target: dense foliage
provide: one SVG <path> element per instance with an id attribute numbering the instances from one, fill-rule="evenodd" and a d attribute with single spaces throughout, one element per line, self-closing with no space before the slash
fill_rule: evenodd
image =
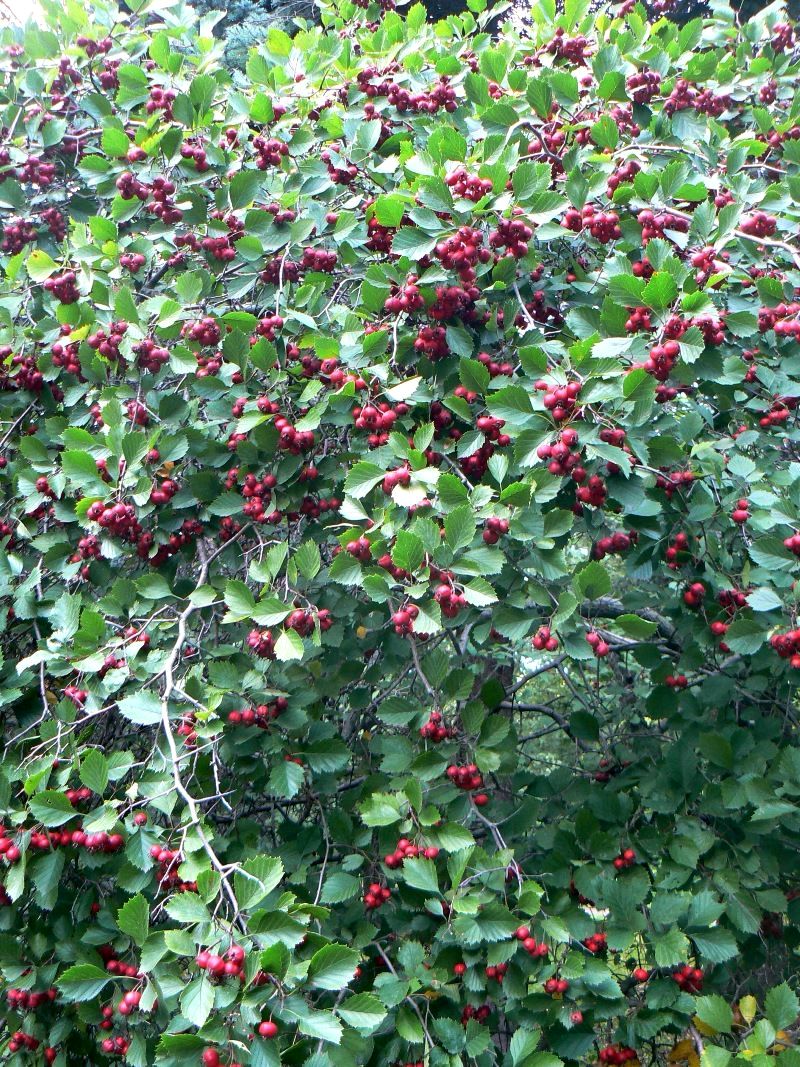
<path id="1" fill-rule="evenodd" d="M 390 1065 L 556 1067 L 562 1062 L 796 1065 L 800 763 L 796 695 L 800 648 L 794 580 L 800 554 L 800 250 L 800 106 L 796 31 L 773 7 L 753 21 L 648 22 L 633 0 L 596 19 L 577 1 L 561 16 L 542 2 L 529 35 L 490 36 L 474 13 L 431 24 L 418 4 L 402 14 L 343 1 L 292 38 L 273 28 L 239 74 L 220 66 L 221 46 L 189 7 L 146 3 L 133 14 L 70 0 L 46 5 L 48 27 L 2 31 L 0 300 L 2 711 L 6 756 L 0 775 L 0 946 L 5 1060 L 34 1063 Z"/>

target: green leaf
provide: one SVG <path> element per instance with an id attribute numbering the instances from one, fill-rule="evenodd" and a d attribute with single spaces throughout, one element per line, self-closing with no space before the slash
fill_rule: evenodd
<path id="1" fill-rule="evenodd" d="M 665 272 L 655 272 L 646 285 L 642 293 L 642 298 L 647 306 L 655 310 L 662 310 L 671 306 L 677 297 L 678 289 L 672 274 Z"/>
<path id="2" fill-rule="evenodd" d="M 732 934 L 727 930 L 720 928 L 713 928 L 701 934 L 691 933 L 691 937 L 697 950 L 705 960 L 711 963 L 721 963 L 734 957 L 737 953 L 737 944 Z"/>
<path id="3" fill-rule="evenodd" d="M 360 460 L 350 471 L 345 480 L 345 492 L 356 499 L 360 499 L 373 489 L 384 477 L 386 472 L 375 464 Z"/>
<path id="4" fill-rule="evenodd" d="M 695 1002 L 696 1014 L 703 1023 L 717 1033 L 730 1033 L 733 1025 L 733 1011 L 725 999 L 718 995 L 711 995 L 696 998 Z"/>
<path id="5" fill-rule="evenodd" d="M 438 895 L 439 891 L 438 877 L 434 861 L 423 857 L 414 857 L 404 860 L 402 871 L 404 880 L 409 886 Z"/>
<path id="6" fill-rule="evenodd" d="M 100 993 L 111 979 L 110 975 L 93 964 L 77 964 L 65 970 L 55 982 L 64 1001 L 71 1002 L 86 1002 L 94 1000 Z"/>
<path id="7" fill-rule="evenodd" d="M 275 643 L 274 650 L 275 656 L 278 661 L 284 662 L 292 660 L 302 660 L 304 653 L 304 647 L 303 640 L 297 632 L 291 629 L 289 630 L 283 630 Z"/>
<path id="8" fill-rule="evenodd" d="M 344 1022 L 366 1036 L 375 1031 L 387 1015 L 386 1009 L 381 1002 L 373 993 L 359 993 L 344 1000 L 336 1010 Z"/>
<path id="9" fill-rule="evenodd" d="M 137 894 L 126 902 L 117 912 L 117 925 L 122 932 L 128 934 L 138 946 L 142 946 L 147 939 L 149 931 L 149 906 L 147 901 L 141 894 Z"/>
<path id="10" fill-rule="evenodd" d="M 194 978 L 185 988 L 180 997 L 180 1009 L 184 1018 L 198 1028 L 202 1027 L 208 1019 L 214 1004 L 214 987 L 206 977 Z"/>
<path id="11" fill-rule="evenodd" d="M 619 141 L 619 131 L 615 121 L 609 115 L 605 115 L 593 125 L 590 130 L 590 136 L 593 143 L 601 148 L 606 148 L 615 149 Z"/>
<path id="12" fill-rule="evenodd" d="M 80 770 L 80 781 L 88 788 L 99 795 L 105 791 L 109 778 L 108 763 L 104 756 L 96 749 L 89 749 L 83 758 Z"/>
<path id="13" fill-rule="evenodd" d="M 591 561 L 576 574 L 574 582 L 576 590 L 584 597 L 590 600 L 595 600 L 609 594 L 611 590 L 611 579 L 604 567 L 598 561 Z"/>
<path id="14" fill-rule="evenodd" d="M 652 939 L 655 961 L 659 967 L 673 966 L 677 964 L 685 962 L 688 956 L 689 946 L 687 939 L 679 930 L 673 929 L 665 933 L 658 935 Z"/>
<path id="15" fill-rule="evenodd" d="M 302 786 L 304 778 L 304 769 L 293 761 L 278 759 L 273 766 L 268 779 L 268 791 L 276 796 L 291 800 L 299 791 Z"/>
<path id="16" fill-rule="evenodd" d="M 88 453 L 76 450 L 67 450 L 61 454 L 61 466 L 70 481 L 80 488 L 84 489 L 93 494 L 106 496 L 107 488 L 101 477 L 94 458 Z"/>
<path id="17" fill-rule="evenodd" d="M 772 988 L 767 992 L 765 1000 L 765 1010 L 768 1020 L 776 1030 L 782 1030 L 794 1024 L 800 1013 L 800 1001 L 794 991 L 785 982 L 780 985 Z"/>
<path id="18" fill-rule="evenodd" d="M 57 265 L 50 255 L 43 250 L 35 248 L 28 257 L 26 263 L 26 268 L 29 276 L 32 280 L 37 282 L 44 281 L 57 271 Z"/>
<path id="19" fill-rule="evenodd" d="M 301 575 L 308 580 L 314 578 L 321 568 L 321 559 L 319 549 L 315 541 L 307 540 L 298 548 L 293 557 L 296 566 Z"/>
<path id="20" fill-rule="evenodd" d="M 76 816 L 76 810 L 64 794 L 56 790 L 46 790 L 31 797 L 29 803 L 31 813 L 35 819 L 46 827 L 59 827 Z"/>
<path id="21" fill-rule="evenodd" d="M 341 871 L 338 871 L 328 877 L 324 883 L 320 899 L 323 903 L 330 904 L 343 903 L 354 898 L 360 894 L 361 883 L 353 876 Z"/>
<path id="22" fill-rule="evenodd" d="M 412 226 L 404 226 L 397 231 L 392 241 L 392 251 L 394 255 L 407 257 L 413 260 L 417 260 L 429 255 L 435 248 L 438 241 L 438 236 L 430 236 L 420 229 Z"/>
<path id="23" fill-rule="evenodd" d="M 419 537 L 404 530 L 399 530 L 396 535 L 391 554 L 393 563 L 412 574 L 424 562 L 425 552 L 423 544 Z"/>
<path id="24" fill-rule="evenodd" d="M 253 619 L 257 611 L 257 607 L 253 593 L 245 583 L 237 580 L 229 579 L 225 587 L 225 603 L 229 610 L 231 621 L 236 621 Z"/>
<path id="25" fill-rule="evenodd" d="M 234 873 L 234 884 L 237 901 L 242 909 L 250 909 L 260 902 L 278 886 L 284 874 L 283 862 L 278 858 L 263 855 L 253 857 L 243 863 L 241 869 Z"/>
<path id="26" fill-rule="evenodd" d="M 477 522 L 473 511 L 469 504 L 464 504 L 455 508 L 446 516 L 444 526 L 447 543 L 453 552 L 472 543 L 477 527 Z"/>
<path id="27" fill-rule="evenodd" d="M 146 691 L 142 691 L 119 700 L 118 709 L 121 715 L 132 723 L 143 726 L 151 726 L 161 722 L 161 702 L 156 694 Z"/>
<path id="28" fill-rule="evenodd" d="M 319 988 L 331 990 L 338 990 L 347 985 L 353 978 L 360 956 L 358 951 L 341 945 L 331 944 L 321 948 L 312 956 L 308 971 L 308 978 L 311 983 Z"/>
<path id="29" fill-rule="evenodd" d="M 211 917 L 207 907 L 196 893 L 187 891 L 176 894 L 165 904 L 165 910 L 170 917 L 181 923 L 206 923 L 211 921 Z"/>
<path id="30" fill-rule="evenodd" d="M 233 177 L 228 185 L 228 193 L 232 210 L 237 210 L 248 206 L 253 203 L 262 188 L 264 181 L 263 172 L 242 170 Z"/>
<path id="31" fill-rule="evenodd" d="M 373 207 L 374 215 L 382 226 L 397 228 L 401 223 L 408 204 L 405 198 L 395 195 L 382 195 L 376 199 Z"/>

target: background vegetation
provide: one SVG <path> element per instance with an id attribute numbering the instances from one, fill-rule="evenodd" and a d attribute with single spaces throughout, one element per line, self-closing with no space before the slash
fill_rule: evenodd
<path id="1" fill-rule="evenodd" d="M 607 14 L 540 4 L 528 32 L 510 25 L 496 38 L 479 7 L 434 23 L 419 4 L 401 12 L 342 1 L 290 35 L 272 26 L 239 70 L 227 68 L 211 23 L 186 6 L 145 4 L 129 10 L 48 3 L 46 27 L 2 30 L 0 186 L 0 538 L 4 762 L 0 774 L 0 946 L 5 1060 L 19 1064 L 388 1065 L 558 1067 L 563 1063 L 796 1066 L 800 759 L 796 694 L 800 649 L 795 582 L 800 547 L 798 221 L 800 141 L 797 32 L 775 6 L 742 25 L 728 12 L 679 26 L 628 1 Z"/>

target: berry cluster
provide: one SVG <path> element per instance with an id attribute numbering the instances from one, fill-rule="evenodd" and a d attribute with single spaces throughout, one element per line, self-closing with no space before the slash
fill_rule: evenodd
<path id="1" fill-rule="evenodd" d="M 792 667 L 796 669 L 800 667 L 800 628 L 782 633 L 773 634 L 770 638 L 770 644 L 780 657 L 789 660 Z"/>
<path id="2" fill-rule="evenodd" d="M 603 658 L 607 656 L 611 650 L 610 646 L 597 631 L 591 630 L 586 633 L 585 638 L 595 656 L 599 658 Z"/>
<path id="3" fill-rule="evenodd" d="M 120 502 L 108 502 L 96 501 L 89 506 L 86 517 L 91 521 L 96 522 L 113 536 L 129 541 L 137 540 L 141 532 L 141 526 L 138 521 L 135 506 Z"/>
<path id="4" fill-rule="evenodd" d="M 553 634 L 549 626 L 543 625 L 539 627 L 531 640 L 532 647 L 538 651 L 545 651 L 552 652 L 557 650 L 559 646 L 558 638 Z"/>
<path id="5" fill-rule="evenodd" d="M 102 1040 L 100 1044 L 101 1050 L 107 1055 L 112 1055 L 118 1057 L 123 1057 L 127 1054 L 130 1043 L 124 1036 L 118 1036 L 114 1038 L 109 1037 Z"/>
<path id="6" fill-rule="evenodd" d="M 15 1053 L 21 1050 L 36 1051 L 40 1045 L 40 1040 L 17 1029 L 11 1036 L 7 1048 L 10 1053 Z M 53 1061 L 48 1059 L 48 1063 Z"/>
<path id="7" fill-rule="evenodd" d="M 630 848 L 626 848 L 620 852 L 618 856 L 614 858 L 613 865 L 616 870 L 622 870 L 630 867 L 634 865 L 636 861 L 636 854 L 634 850 Z"/>
<path id="8" fill-rule="evenodd" d="M 535 390 L 544 393 L 543 405 L 550 413 L 555 422 L 563 422 L 577 414 L 577 402 L 581 389 L 581 383 L 574 381 L 565 385 L 551 384 L 539 379 L 535 384 Z"/>
<path id="9" fill-rule="evenodd" d="M 520 942 L 524 950 L 533 958 L 546 958 L 549 953 L 549 947 L 543 942 L 537 942 L 531 933 L 530 928 L 524 925 L 517 928 L 514 933 L 514 938 Z"/>
<path id="10" fill-rule="evenodd" d="M 632 182 L 636 175 L 641 169 L 638 163 L 634 160 L 628 160 L 614 172 L 609 177 L 607 183 L 607 194 L 611 199 L 615 191 L 621 184 Z"/>
<path id="11" fill-rule="evenodd" d="M 660 212 L 656 214 L 649 209 L 644 209 L 637 215 L 637 220 L 642 228 L 642 241 L 645 242 L 657 238 L 663 238 L 666 232 L 670 231 L 684 233 L 689 231 L 689 221 L 670 212 Z"/>
<path id="12" fill-rule="evenodd" d="M 378 883 L 370 883 L 363 898 L 363 902 L 367 910 L 373 910 L 379 908 L 387 902 L 391 896 L 391 891 L 387 886 L 382 886 Z"/>
<path id="13" fill-rule="evenodd" d="M 738 498 L 736 506 L 732 511 L 731 516 L 733 522 L 741 525 L 745 523 L 750 519 L 749 502 L 747 498 Z M 796 554 L 800 554 L 800 536 L 797 540 L 797 548 L 798 550 Z"/>
<path id="14" fill-rule="evenodd" d="M 513 366 L 508 362 L 499 363 L 488 353 L 484 352 L 480 352 L 477 357 L 478 361 L 482 363 L 487 369 L 491 377 L 505 376 L 509 377 L 513 376 L 514 370 Z M 463 386 L 458 386 L 454 391 L 456 395 L 466 395 L 467 399 L 471 396 L 475 399 L 475 394 L 471 394 L 465 390 Z"/>
<path id="15" fill-rule="evenodd" d="M 612 1044 L 601 1048 L 598 1053 L 598 1058 L 600 1063 L 620 1067 L 638 1059 L 638 1055 L 634 1049 L 627 1046 L 623 1046 L 618 1044 Z"/>
<path id="16" fill-rule="evenodd" d="M 160 347 L 151 339 L 145 339 L 133 347 L 137 357 L 137 365 L 142 369 L 151 373 L 157 373 L 169 360 L 169 353 L 167 349 Z"/>
<path id="17" fill-rule="evenodd" d="M 34 1010 L 43 1004 L 50 1003 L 56 999 L 58 993 L 56 988 L 51 987 L 45 991 L 35 992 L 14 988 L 8 988 L 6 995 L 9 1006 L 12 1010 L 23 1012 Z"/>
<path id="18" fill-rule="evenodd" d="M 570 207 L 566 212 L 561 224 L 566 228 L 578 234 L 587 228 L 593 238 L 604 245 L 621 236 L 620 220 L 618 214 L 612 211 L 606 212 L 601 211 L 590 204 L 586 204 L 580 211 Z"/>
<path id="19" fill-rule="evenodd" d="M 288 706 L 288 700 L 284 697 L 279 697 L 270 702 L 253 707 L 229 712 L 227 718 L 230 723 L 235 725 L 254 726 L 265 728 L 281 714 Z"/>
<path id="20" fill-rule="evenodd" d="M 52 276 L 46 279 L 43 286 L 45 290 L 53 295 L 61 304 L 68 305 L 75 303 L 80 299 L 80 293 L 77 284 L 77 277 L 74 271 L 68 270 L 61 274 Z"/>
<path id="21" fill-rule="evenodd" d="M 199 968 L 206 971 L 211 979 L 237 978 L 243 982 L 245 977 L 244 973 L 245 951 L 240 945 L 232 944 L 223 956 L 202 949 L 197 955 L 195 961 Z"/>
<path id="22" fill-rule="evenodd" d="M 385 865 L 391 869 L 396 869 L 402 867 L 404 860 L 408 858 L 416 858 L 421 856 L 428 859 L 435 859 L 439 853 L 439 849 L 434 846 L 417 846 L 407 838 L 403 837 L 398 840 L 394 852 L 387 854 L 384 858 Z"/>
<path id="23" fill-rule="evenodd" d="M 184 858 L 179 851 L 170 849 L 160 845 L 156 844 L 150 847 L 150 856 L 158 862 L 158 869 L 156 873 L 156 878 L 161 888 L 166 889 L 175 889 L 181 891 L 196 891 L 196 883 L 184 881 L 178 873 L 178 869 Z"/>
<path id="24" fill-rule="evenodd" d="M 517 259 L 523 258 L 528 254 L 529 248 L 528 243 L 533 235 L 532 227 L 518 219 L 500 219 L 496 228 L 489 234 L 489 245 L 495 249 L 506 249 L 505 255 Z"/>
<path id="25" fill-rule="evenodd" d="M 688 687 L 688 679 L 686 675 L 682 674 L 674 675 L 670 674 L 665 677 L 665 684 L 669 687 L 675 689 L 682 689 Z"/>
<path id="26" fill-rule="evenodd" d="M 204 1050 L 201 1055 L 201 1061 L 202 1067 L 221 1067 L 222 1063 L 219 1052 L 214 1048 L 209 1047 Z M 239 1063 L 235 1062 L 231 1062 L 228 1067 L 242 1067 Z"/>
<path id="27" fill-rule="evenodd" d="M 499 538 L 509 532 L 509 521 L 506 519 L 491 517 L 487 519 L 486 526 L 482 534 L 483 541 L 488 545 L 494 545 L 501 539 Z"/>
<path id="28" fill-rule="evenodd" d="M 481 1024 L 487 1021 L 491 1014 L 491 1008 L 485 1004 L 478 1007 L 471 1005 L 466 1005 L 462 1012 L 461 1019 L 462 1025 L 466 1025 L 471 1019 Z"/>
<path id="29" fill-rule="evenodd" d="M 741 221 L 739 228 L 742 232 L 748 235 L 760 238 L 769 237 L 775 234 L 777 227 L 777 221 L 775 217 L 761 211 L 757 211 Z"/>
<path id="30" fill-rule="evenodd" d="M 634 103 L 641 104 L 646 104 L 659 93 L 661 85 L 661 75 L 654 71 L 644 70 L 629 76 L 625 82 L 630 96 Z"/>
<path id="31" fill-rule="evenodd" d="M 698 609 L 702 606 L 706 593 L 706 586 L 701 582 L 693 582 L 684 590 L 683 597 L 684 603 L 690 608 L 694 610 Z"/>
<path id="32" fill-rule="evenodd" d="M 598 475 L 592 475 L 586 484 L 579 486 L 576 490 L 576 508 L 580 508 L 584 504 L 599 508 L 604 505 L 607 495 L 607 488 L 602 478 Z"/>
<path id="33" fill-rule="evenodd" d="M 338 257 L 336 252 L 308 247 L 304 249 L 300 267 L 305 270 L 309 270 L 324 273 L 332 273 L 336 266 Z"/>
<path id="34" fill-rule="evenodd" d="M 638 540 L 638 532 L 631 530 L 627 533 L 618 531 L 611 535 L 601 538 L 593 544 L 591 551 L 591 559 L 600 560 L 609 554 L 620 554 L 629 550 Z"/>
<path id="35" fill-rule="evenodd" d="M 419 609 L 414 603 L 409 603 L 392 613 L 391 620 L 396 634 L 400 636 L 406 636 L 412 634 L 414 621 L 419 616 Z"/>
<path id="36" fill-rule="evenodd" d="M 435 710 L 430 713 L 429 719 L 420 727 L 419 732 L 421 737 L 434 743 L 438 743 L 452 738 L 456 736 L 456 731 L 452 728 L 444 725 L 442 714 Z"/>
<path id="37" fill-rule="evenodd" d="M 688 964 L 684 964 L 676 971 L 672 975 L 673 981 L 680 987 L 682 991 L 693 994 L 701 992 L 703 987 L 704 973 L 701 969 L 692 967 Z"/>
<path id="38" fill-rule="evenodd" d="M 595 955 L 605 951 L 607 944 L 606 933 L 598 932 L 590 935 L 581 942 L 584 946 L 591 954 Z"/>
<path id="39" fill-rule="evenodd" d="M 545 981 L 544 986 L 544 991 L 551 996 L 561 996 L 568 991 L 570 983 L 566 980 L 552 977 Z"/>
<path id="40" fill-rule="evenodd" d="M 564 428 L 554 444 L 543 443 L 537 447 L 537 455 L 541 460 L 549 459 L 548 469 L 551 474 L 558 476 L 570 475 L 574 481 L 580 483 L 586 479 L 586 471 L 580 464 L 581 457 L 579 451 L 571 451 L 577 447 L 579 440 L 577 432 L 571 428 Z"/>
<path id="41" fill-rule="evenodd" d="M 589 45 L 588 39 L 582 35 L 571 37 L 566 36 L 564 28 L 559 26 L 556 29 L 553 37 L 547 45 L 544 50 L 550 54 L 567 60 L 572 64 L 578 66 L 583 65 Z"/>
<path id="42" fill-rule="evenodd" d="M 492 258 L 490 250 L 482 246 L 483 237 L 480 231 L 463 225 L 454 235 L 436 244 L 435 253 L 444 268 L 457 271 L 463 283 L 472 283 L 475 279 L 475 266 L 479 263 L 487 263 Z"/>
<path id="43" fill-rule="evenodd" d="M 254 629 L 249 632 L 247 639 L 247 646 L 252 650 L 254 654 L 260 658 L 271 659 L 275 658 L 274 648 L 275 640 L 272 634 L 269 630 L 262 630 Z"/>
<path id="44" fill-rule="evenodd" d="M 91 798 L 92 792 L 88 787 L 81 787 L 76 789 L 67 789 L 65 794 L 70 803 L 74 806 Z M 82 696 L 77 702 L 79 706 L 84 703 L 89 693 L 81 689 L 78 693 Z M 72 689 L 75 687 L 66 687 L 63 694 L 67 695 L 67 689 Z"/>
<path id="45" fill-rule="evenodd" d="M 88 833 L 81 828 L 60 831 L 52 830 L 47 833 L 31 833 L 30 848 L 40 851 L 46 851 L 51 848 L 64 847 L 84 848 L 89 852 L 110 854 L 121 850 L 125 843 L 123 836 L 118 833 L 96 832 Z M 0 854 L 4 853 L 7 860 L 13 862 L 12 856 L 16 853 L 18 859 L 19 850 L 14 844 L 5 849 L 4 844 L 9 838 L 0 837 Z"/>
<path id="46" fill-rule="evenodd" d="M 435 588 L 433 596 L 439 605 L 443 616 L 447 618 L 455 618 L 463 610 L 467 607 L 467 602 L 466 598 L 463 594 L 459 593 L 450 585 L 442 583 Z"/>
<path id="47" fill-rule="evenodd" d="M 474 791 L 482 788 L 484 784 L 483 778 L 475 764 L 471 763 L 463 766 L 455 765 L 451 765 L 447 768 L 446 775 L 449 780 L 460 789 L 467 791 Z"/>
<path id="48" fill-rule="evenodd" d="M 475 175 L 470 175 L 465 168 L 460 167 L 446 178 L 446 183 L 451 189 L 454 195 L 468 199 L 475 203 L 493 191 L 493 185 L 491 180 L 481 178 Z"/>
<path id="49" fill-rule="evenodd" d="M 140 1003 L 142 995 L 141 991 L 137 990 L 131 990 L 124 993 L 117 1006 L 117 1010 L 120 1015 L 125 1016 L 132 1014 L 138 1007 Z"/>

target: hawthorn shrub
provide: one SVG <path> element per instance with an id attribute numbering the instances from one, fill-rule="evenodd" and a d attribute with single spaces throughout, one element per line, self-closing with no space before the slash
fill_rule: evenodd
<path id="1" fill-rule="evenodd" d="M 292 38 L 273 29 L 239 75 L 220 68 L 220 46 L 188 7 L 148 3 L 127 13 L 101 4 L 46 4 L 47 27 L 2 30 L 1 248 L 2 692 L 6 758 L 0 776 L 0 945 L 5 1061 L 44 1064 L 455 1065 L 557 1067 L 563 1062 L 796 1065 L 800 826 L 797 685 L 800 645 L 794 578 L 800 554 L 800 250 L 800 110 L 796 29 L 774 8 L 741 27 L 723 14 L 679 28 L 628 2 L 605 15 L 538 6 L 530 34 L 491 37 L 479 10 L 431 25 L 418 4 L 401 14 L 342 1 Z"/>

